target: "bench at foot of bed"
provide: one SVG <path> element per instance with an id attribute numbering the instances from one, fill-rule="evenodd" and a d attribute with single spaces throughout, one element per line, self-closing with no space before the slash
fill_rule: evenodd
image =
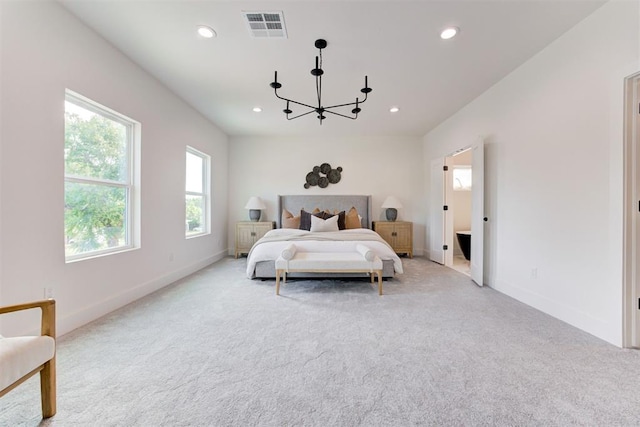
<path id="1" fill-rule="evenodd" d="M 322 273 L 368 273 L 371 279 L 371 283 L 374 283 L 374 277 L 377 276 L 378 282 L 378 289 L 379 295 L 382 295 L 382 274 L 383 264 L 381 259 L 377 256 L 363 256 L 361 252 L 347 253 L 325 253 L 303 252 L 296 252 L 294 256 L 290 259 L 285 259 L 282 255 L 275 261 L 276 277 L 276 295 L 279 295 L 280 279 L 282 277 L 284 283 L 286 283 L 286 274 L 293 272 Z"/>

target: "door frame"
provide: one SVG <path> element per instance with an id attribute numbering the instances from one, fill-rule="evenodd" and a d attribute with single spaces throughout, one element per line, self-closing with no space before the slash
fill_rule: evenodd
<path id="1" fill-rule="evenodd" d="M 481 147 L 482 151 L 482 160 L 484 164 L 484 137 L 479 136 L 476 142 L 458 149 L 450 153 L 443 157 L 432 159 L 430 173 L 434 172 L 434 165 L 438 164 L 452 166 L 453 162 L 452 160 L 455 155 L 468 150 Z M 443 218 L 442 228 L 436 231 L 433 226 L 435 224 L 431 221 L 430 239 L 434 239 L 436 235 L 442 233 L 442 240 L 451 247 L 451 255 L 453 251 L 453 246 L 452 242 L 453 236 L 453 208 L 446 212 L 449 216 L 448 221 Z M 484 286 L 484 276 L 485 252 L 484 237 L 483 238 L 482 250 L 479 274 L 476 274 L 478 280 L 474 280 L 472 275 L 473 282 L 480 286 Z M 445 190 L 443 193 L 443 198 L 442 203 L 435 200 L 432 193 L 431 215 L 438 214 L 435 209 L 439 209 L 437 206 L 450 203 L 446 198 L 449 193 Z M 479 213 L 483 218 L 480 222 L 480 226 L 484 235 L 484 223 L 486 220 L 484 209 L 484 203 L 479 208 Z M 446 263 L 447 257 L 443 254 L 439 253 L 438 261 L 440 258 L 443 260 L 442 264 L 448 267 L 452 267 L 452 255 L 450 264 Z M 483 189 L 482 194 L 482 203 L 484 201 L 484 167 L 482 167 L 483 175 L 481 181 Z M 429 248 L 431 253 L 435 250 L 434 240 L 430 240 Z M 478 191 L 478 185 L 472 185 L 472 199 L 474 191 Z M 472 206 L 472 225 L 473 223 L 473 217 L 476 212 L 473 212 L 473 203 Z M 447 176 L 445 175 L 442 181 L 447 183 Z M 431 255 L 431 260 L 438 262 L 433 255 Z M 448 232 L 447 222 L 449 222 L 450 232 Z M 473 249 L 471 255 L 473 262 Z M 452 174 L 446 174 L 450 176 Z M 437 247 L 440 248 L 439 244 Z"/>
<path id="2" fill-rule="evenodd" d="M 640 348 L 640 272 L 638 266 L 638 256 L 640 256 L 640 200 L 640 164 L 640 111 L 636 111 L 636 106 L 640 104 L 640 71 L 625 78 L 624 83 L 624 169 L 623 253 L 623 347 L 630 348 Z"/>

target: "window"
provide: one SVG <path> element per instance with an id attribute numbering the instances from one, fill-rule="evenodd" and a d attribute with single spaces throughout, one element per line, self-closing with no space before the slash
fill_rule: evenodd
<path id="1" fill-rule="evenodd" d="M 136 136 L 139 132 L 139 123 L 68 90 L 65 99 L 65 145 L 64 149 L 65 171 L 65 260 L 70 261 L 128 249 L 134 246 L 134 148 Z"/>
<path id="2" fill-rule="evenodd" d="M 186 237 L 191 237 L 209 233 L 210 204 L 209 185 L 209 173 L 210 157 L 188 146 L 186 152 L 186 187 L 185 210 L 185 231 Z"/>
<path id="3" fill-rule="evenodd" d="M 454 166 L 453 171 L 453 187 L 454 191 L 471 191 L 472 183 L 472 170 L 470 166 Z"/>

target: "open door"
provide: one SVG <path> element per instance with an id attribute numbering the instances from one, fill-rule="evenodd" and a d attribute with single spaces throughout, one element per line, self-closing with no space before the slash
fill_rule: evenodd
<path id="1" fill-rule="evenodd" d="M 444 233 L 445 227 L 445 212 L 443 209 L 445 202 L 445 186 L 444 174 L 445 158 L 438 158 L 431 161 L 431 195 L 430 199 L 431 203 L 430 228 L 429 249 L 430 247 L 430 260 L 444 265 L 445 259 L 444 247 L 445 237 Z"/>
<path id="2" fill-rule="evenodd" d="M 484 223 L 486 219 L 484 215 L 484 143 L 480 139 L 472 148 L 472 207 L 471 230 L 471 250 L 470 271 L 472 280 L 479 286 L 483 286 L 483 281 L 484 229 Z"/>
<path id="3" fill-rule="evenodd" d="M 444 220 L 444 245 L 447 249 L 444 250 L 444 265 L 448 267 L 453 267 L 454 261 L 454 219 L 453 212 L 455 211 L 453 191 L 453 176 L 454 156 L 447 156 L 444 160 L 445 164 L 444 179 L 444 200 L 443 204 L 448 208 L 443 210 Z"/>

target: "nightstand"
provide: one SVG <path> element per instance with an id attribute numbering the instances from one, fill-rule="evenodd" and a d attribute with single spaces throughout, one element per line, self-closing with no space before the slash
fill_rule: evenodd
<path id="1" fill-rule="evenodd" d="M 238 254 L 248 254 L 255 242 L 261 238 L 269 231 L 275 228 L 275 222 L 264 222 L 242 221 L 236 223 L 235 242 L 235 258 L 238 258 Z"/>
<path id="2" fill-rule="evenodd" d="M 406 254 L 412 259 L 413 246 L 412 237 L 412 222 L 400 221 L 395 221 L 391 222 L 387 221 L 373 221 L 373 230 L 379 234 L 393 249 L 398 254 Z"/>

